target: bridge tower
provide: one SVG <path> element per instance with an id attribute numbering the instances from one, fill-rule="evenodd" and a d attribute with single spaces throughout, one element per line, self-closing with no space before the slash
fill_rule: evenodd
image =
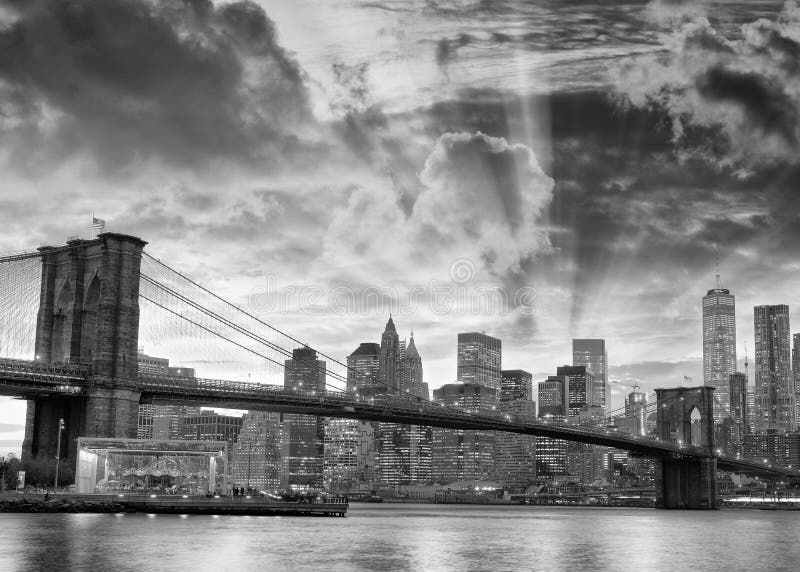
<path id="1" fill-rule="evenodd" d="M 687 454 L 675 454 L 658 460 L 656 472 L 656 508 L 713 509 L 719 508 L 717 495 L 716 466 L 713 415 L 713 387 L 702 386 L 689 388 L 656 389 L 657 399 L 657 430 L 659 439 L 674 442 L 687 448 Z M 702 449 L 702 454 L 688 452 L 692 446 Z"/>
<path id="2" fill-rule="evenodd" d="M 61 449 L 74 466 L 78 436 L 95 437 L 136 437 L 139 394 L 135 387 L 138 371 L 139 283 L 142 252 L 146 242 L 136 237 L 113 233 L 103 233 L 93 240 L 76 239 L 66 242 L 69 248 L 41 247 L 42 274 L 34 359 L 42 363 L 66 363 L 81 364 L 91 368 L 89 384 L 83 395 L 74 397 L 50 396 L 28 401 L 25 435 L 22 448 L 23 458 L 32 458 L 41 455 L 51 458 L 56 454 L 59 417 L 64 419 L 66 428 L 62 436 Z"/>

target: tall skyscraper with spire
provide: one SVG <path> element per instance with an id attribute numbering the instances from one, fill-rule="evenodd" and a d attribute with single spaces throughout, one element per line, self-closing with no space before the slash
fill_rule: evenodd
<path id="1" fill-rule="evenodd" d="M 755 361 L 755 410 L 753 418 L 753 430 L 757 433 L 764 433 L 771 430 L 783 433 L 794 431 L 796 424 L 795 420 L 793 379 L 791 379 L 789 306 L 785 305 L 766 305 L 754 307 Z"/>
<path id="2" fill-rule="evenodd" d="M 381 338 L 378 376 L 380 385 L 389 393 L 395 395 L 399 394 L 401 391 L 399 375 L 400 341 L 393 319 L 390 315 Z"/>
<path id="3" fill-rule="evenodd" d="M 378 457 L 381 481 L 388 486 L 404 485 L 419 482 L 427 482 L 430 478 L 430 428 L 403 424 L 378 422 L 376 426 L 376 434 Z M 408 345 L 400 339 L 391 315 L 382 334 L 380 348 L 378 378 L 381 392 L 410 398 L 421 397 L 422 392 L 427 390 L 422 378 L 423 372 L 421 358 L 412 337 Z"/>
<path id="4" fill-rule="evenodd" d="M 717 269 L 716 288 L 710 289 L 702 299 L 703 368 L 704 385 L 717 388 L 713 395 L 719 403 L 715 408 L 715 421 L 720 422 L 729 415 L 730 403 L 730 390 L 729 379 L 731 374 L 736 372 L 736 338 L 735 315 L 735 298 L 728 289 L 722 288 L 719 272 Z"/>

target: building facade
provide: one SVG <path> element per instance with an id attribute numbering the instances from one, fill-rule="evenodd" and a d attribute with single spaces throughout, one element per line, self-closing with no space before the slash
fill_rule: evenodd
<path id="1" fill-rule="evenodd" d="M 472 332 L 458 334 L 457 360 L 457 381 L 460 383 L 478 385 L 494 389 L 496 397 L 499 398 L 502 381 L 502 342 L 498 339 L 483 333 Z"/>
<path id="2" fill-rule="evenodd" d="M 293 413 L 284 415 L 283 448 L 283 455 L 286 468 L 285 479 L 281 488 L 301 491 L 312 490 L 319 490 L 323 488 L 323 469 L 325 420 L 321 417 Z M 316 351 L 307 347 L 293 349 L 292 359 L 285 361 L 284 376 L 284 389 L 292 391 L 324 393 L 326 388 L 326 362 L 317 359 Z"/>
<path id="3" fill-rule="evenodd" d="M 231 482 L 234 487 L 247 488 L 259 491 L 274 492 L 286 488 L 287 472 L 282 446 L 285 440 L 283 415 L 275 412 L 255 412 L 251 411 L 243 416 L 241 429 L 236 443 L 233 448 L 232 460 L 230 464 L 232 474 Z"/>
<path id="4" fill-rule="evenodd" d="M 593 385 L 593 404 L 602 407 L 606 407 L 608 387 L 608 366 L 606 346 L 604 339 L 572 339 L 572 345 L 573 359 L 572 366 L 586 366 L 591 372 L 594 378 Z"/>
<path id="5" fill-rule="evenodd" d="M 568 407 L 568 399 L 567 376 L 549 376 L 546 381 L 538 383 L 538 417 L 548 423 L 558 424 L 566 422 Z M 564 440 L 547 437 L 535 437 L 535 470 L 537 478 L 551 480 L 557 477 L 569 474 L 567 463 L 569 443 Z"/>
<path id="6" fill-rule="evenodd" d="M 567 417 L 574 417 L 578 416 L 582 410 L 586 410 L 594 405 L 594 376 L 591 370 L 586 366 L 569 366 L 565 365 L 557 368 L 557 377 L 562 377 L 566 380 L 567 400 Z"/>
<path id="7" fill-rule="evenodd" d="M 434 427 L 432 431 L 432 451 L 431 455 L 432 479 L 436 482 L 444 484 L 462 480 L 491 480 L 494 474 L 494 455 L 495 433 L 491 431 L 461 430 Z M 433 401 L 445 405 L 471 412 L 490 411 L 497 401 L 497 393 L 495 389 L 483 385 L 460 383 L 452 383 L 433 390 Z"/>
<path id="8" fill-rule="evenodd" d="M 715 423 L 721 423 L 724 418 L 729 416 L 729 375 L 736 372 L 736 336 L 735 313 L 735 298 L 728 289 L 720 288 L 718 275 L 717 288 L 709 290 L 702 300 L 703 373 L 704 377 L 704 385 L 716 388 L 715 397 L 718 403 L 714 408 Z"/>
<path id="9" fill-rule="evenodd" d="M 754 307 L 755 359 L 754 363 L 755 379 L 755 409 L 753 417 L 753 430 L 757 433 L 765 433 L 773 429 L 782 434 L 794 431 L 796 427 L 794 385 L 791 375 L 789 306 L 785 305 L 765 305 Z"/>
<path id="10" fill-rule="evenodd" d="M 532 374 L 523 370 L 517 369 L 515 370 L 502 370 L 502 375 L 499 402 L 525 401 L 533 401 L 533 393 Z"/>

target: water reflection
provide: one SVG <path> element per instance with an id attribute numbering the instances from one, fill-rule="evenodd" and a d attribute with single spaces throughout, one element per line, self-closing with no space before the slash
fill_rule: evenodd
<path id="1" fill-rule="evenodd" d="M 0 514 L 0 570 L 65 569 L 128 570 L 192 569 L 197 570 L 379 570 L 516 570 L 520 569 L 573 570 L 752 569 L 795 570 L 800 559 L 800 531 L 796 513 L 751 510 L 673 512 L 644 509 L 601 509 L 558 507 L 483 507 L 440 505 L 354 505 L 346 519 L 176 515 Z"/>

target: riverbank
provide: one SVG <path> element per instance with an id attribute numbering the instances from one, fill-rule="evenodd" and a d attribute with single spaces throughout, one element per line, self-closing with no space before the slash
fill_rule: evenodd
<path id="1" fill-rule="evenodd" d="M 35 497 L 21 497 L 17 498 L 0 498 L 0 513 L 111 513 L 136 512 L 119 503 L 103 500 L 98 502 L 64 497 L 53 498 Z"/>
<path id="2" fill-rule="evenodd" d="M 139 512 L 151 514 L 189 514 L 270 516 L 274 515 L 291 516 L 345 516 L 348 509 L 347 500 L 338 498 L 330 499 L 326 502 L 297 502 L 277 501 L 260 497 L 188 497 L 169 495 L 17 495 L 0 497 L 0 512 L 33 513 L 130 513 Z"/>

